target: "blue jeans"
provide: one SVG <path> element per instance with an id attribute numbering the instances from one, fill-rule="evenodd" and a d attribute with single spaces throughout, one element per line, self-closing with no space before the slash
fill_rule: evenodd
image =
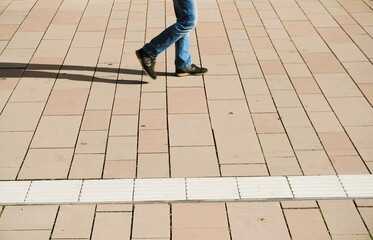
<path id="1" fill-rule="evenodd" d="M 170 26 L 153 39 L 148 43 L 144 45 L 143 49 L 149 56 L 155 59 L 158 55 L 169 47 L 173 44 L 175 44 L 175 63 L 176 69 L 184 68 L 191 65 L 190 44 L 190 32 L 195 28 L 197 21 L 197 9 L 196 0 L 173 0 L 175 14 L 176 16 L 176 23 Z"/>

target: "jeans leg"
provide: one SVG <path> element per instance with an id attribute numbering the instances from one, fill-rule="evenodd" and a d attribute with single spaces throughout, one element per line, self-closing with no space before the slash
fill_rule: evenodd
<path id="1" fill-rule="evenodd" d="M 193 30 L 196 24 L 197 20 L 197 13 L 196 0 L 173 0 L 175 13 L 177 21 L 172 25 L 166 29 L 144 46 L 144 50 L 153 58 L 155 58 L 162 52 L 168 48 L 168 47 L 177 42 L 176 51 L 177 52 L 176 56 L 175 63 L 177 62 L 177 67 L 185 67 L 184 65 L 190 64 L 190 57 L 189 48 L 190 50 L 189 32 Z M 181 40 L 180 42 L 177 40 Z"/>

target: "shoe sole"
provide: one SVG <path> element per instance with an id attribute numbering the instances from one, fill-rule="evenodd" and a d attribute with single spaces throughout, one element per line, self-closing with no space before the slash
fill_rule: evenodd
<path id="1" fill-rule="evenodd" d="M 152 77 L 146 70 L 141 60 L 141 57 L 139 53 L 137 52 L 139 51 L 135 51 L 137 58 L 142 67 L 143 71 L 151 78 L 154 80 L 158 77 Z"/>
<path id="2" fill-rule="evenodd" d="M 190 73 L 175 73 L 174 76 L 178 77 L 193 76 L 200 76 L 205 74 L 207 73 L 192 73 L 194 74 Z"/>

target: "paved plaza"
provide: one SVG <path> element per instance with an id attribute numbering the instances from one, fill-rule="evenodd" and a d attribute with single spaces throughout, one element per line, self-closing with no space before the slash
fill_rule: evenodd
<path id="1" fill-rule="evenodd" d="M 146 240 L 369 240 L 373 237 L 373 0 L 197 0 L 199 16 L 197 27 L 191 34 L 191 46 L 193 62 L 210 70 L 206 76 L 174 77 L 174 49 L 170 48 L 156 59 L 157 80 L 153 80 L 143 72 L 134 52 L 175 21 L 172 0 L 0 0 L 0 240 Z"/>

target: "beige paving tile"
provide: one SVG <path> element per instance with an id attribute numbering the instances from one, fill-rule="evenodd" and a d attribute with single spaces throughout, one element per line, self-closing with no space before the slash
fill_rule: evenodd
<path id="1" fill-rule="evenodd" d="M 221 175 L 224 177 L 235 177 L 240 176 L 244 177 L 257 176 L 269 176 L 266 164 L 262 163 L 263 164 L 252 163 L 254 164 L 225 164 L 220 166 L 221 170 Z"/>
<path id="2" fill-rule="evenodd" d="M 58 215 L 52 235 L 52 238 L 90 238 L 92 226 L 94 219 L 95 205 L 65 205 L 60 207 Z"/>
<path id="3" fill-rule="evenodd" d="M 84 179 L 101 178 L 104 162 L 105 155 L 103 154 L 75 154 L 72 163 L 68 178 L 71 179 Z"/>
<path id="4" fill-rule="evenodd" d="M 285 127 L 285 128 L 296 127 L 312 127 L 312 126 L 308 117 L 303 108 L 278 108 L 279 113 L 282 121 Z"/>
<path id="5" fill-rule="evenodd" d="M 107 135 L 107 131 L 80 131 L 77 143 L 75 150 L 75 153 L 88 154 L 100 154 L 105 153 L 106 149 L 106 145 L 108 136 Z"/>
<path id="6" fill-rule="evenodd" d="M 298 162 L 296 158 L 294 157 L 267 157 L 266 159 L 266 163 L 268 167 L 269 172 L 271 176 L 297 176 L 302 175 L 302 171 Z"/>
<path id="7" fill-rule="evenodd" d="M 317 35 L 314 35 L 310 36 L 296 36 L 292 37 L 292 40 L 300 53 L 328 53 L 331 51 L 330 50 L 321 37 Z"/>
<path id="8" fill-rule="evenodd" d="M 35 131 L 37 125 L 40 118 L 45 104 L 43 103 L 36 102 L 34 103 L 8 103 L 4 109 L 0 117 L 0 131 Z"/>
<path id="9" fill-rule="evenodd" d="M 287 72 L 291 78 L 308 78 L 312 77 L 310 70 L 309 70 L 307 65 L 302 62 L 294 62 L 296 63 L 291 62 L 289 63 L 285 63 L 284 66 Z"/>
<path id="10" fill-rule="evenodd" d="M 83 131 L 104 131 L 109 129 L 109 124 L 111 115 L 111 111 L 85 111 L 81 127 L 82 132 Z"/>
<path id="11" fill-rule="evenodd" d="M 316 74 L 314 75 L 317 82 L 322 90 L 324 94 L 327 98 L 332 97 L 344 97 L 357 96 L 355 97 L 361 96 L 361 93 L 354 82 L 353 81 L 349 76 L 349 75 L 345 73 L 339 74 L 332 74 L 328 73 L 330 74 Z"/>
<path id="12" fill-rule="evenodd" d="M 212 133 L 210 123 L 207 114 L 178 114 L 176 115 L 169 115 L 169 130 L 170 146 L 195 146 L 214 145 Z"/>
<path id="13" fill-rule="evenodd" d="M 169 157 L 167 153 L 151 153 L 149 154 L 138 154 L 137 179 L 138 178 L 158 178 L 169 177 Z"/>
<path id="14" fill-rule="evenodd" d="M 171 173 L 171 177 L 207 177 L 220 176 L 219 167 L 215 147 L 205 146 L 207 147 L 171 147 L 170 152 Z"/>
<path id="15" fill-rule="evenodd" d="M 72 24 L 56 24 L 56 18 L 57 20 L 60 12 L 58 12 L 52 23 L 48 28 L 43 38 L 43 39 L 54 40 L 61 40 L 72 39 L 74 34 L 76 30 L 76 25 Z"/>
<path id="16" fill-rule="evenodd" d="M 291 82 L 293 83 L 295 89 L 298 94 L 316 94 L 321 93 L 321 92 L 317 83 L 314 78 L 291 78 Z"/>
<path id="17" fill-rule="evenodd" d="M 364 207 L 366 208 L 361 207 L 359 208 L 358 209 L 359 213 L 360 213 L 362 218 L 364 222 L 367 227 L 367 228 L 371 233 L 373 226 L 373 221 L 372 217 L 373 215 L 372 208 L 370 208 Z"/>
<path id="18" fill-rule="evenodd" d="M 128 136 L 123 136 L 125 137 L 109 137 L 108 142 L 106 156 L 106 160 L 132 160 L 136 159 L 137 147 L 137 137 Z"/>
<path id="19" fill-rule="evenodd" d="M 314 208 L 318 208 L 317 202 L 313 200 L 304 200 L 300 201 L 294 200 L 290 200 L 292 201 L 281 201 L 281 205 L 283 209 L 297 209 Z"/>
<path id="20" fill-rule="evenodd" d="M 226 240 L 230 239 L 229 229 L 211 228 L 190 228 L 186 229 L 182 228 L 181 229 L 177 228 L 177 229 L 173 230 L 172 235 L 173 239 L 178 240 L 186 240 L 190 239 L 197 238 L 201 240 L 207 240 L 211 239 L 222 240 Z"/>
<path id="21" fill-rule="evenodd" d="M 294 89 L 291 82 L 289 78 L 286 74 L 277 74 L 273 75 L 270 75 L 266 76 L 266 80 L 270 89 L 274 91 L 281 90 L 294 90 Z"/>
<path id="22" fill-rule="evenodd" d="M 139 128 L 142 130 L 149 130 L 162 129 L 166 129 L 167 125 L 167 121 L 166 110 L 161 109 L 163 110 L 141 110 Z"/>
<path id="23" fill-rule="evenodd" d="M 240 128 L 254 128 L 250 117 L 249 110 L 247 104 L 245 100 L 212 100 L 208 101 L 210 116 L 213 129 Z"/>
<path id="24" fill-rule="evenodd" d="M 245 94 L 246 95 L 267 95 L 269 94 L 269 90 L 266 82 L 264 78 L 249 78 L 247 79 L 241 79 Z"/>
<path id="25" fill-rule="evenodd" d="M 323 147 L 314 129 L 309 127 L 305 127 L 303 128 L 287 128 L 286 131 L 289 137 L 291 143 L 294 150 L 308 150 L 323 149 Z"/>
<path id="26" fill-rule="evenodd" d="M 356 206 L 361 207 L 369 207 L 373 206 L 373 199 L 356 199 L 355 202 Z"/>
<path id="27" fill-rule="evenodd" d="M 220 56 L 214 55 L 204 55 L 200 57 L 202 57 L 202 61 L 206 67 L 207 65 L 209 69 L 209 75 L 224 75 L 237 74 L 237 71 L 233 57 L 234 56 L 228 55 L 218 55 Z"/>
<path id="28" fill-rule="evenodd" d="M 347 133 L 351 139 L 356 148 L 363 159 L 365 161 L 373 161 L 372 137 L 372 133 L 373 129 L 371 126 L 358 126 L 356 127 L 347 127 L 346 129 Z"/>
<path id="29" fill-rule="evenodd" d="M 207 113 L 207 109 L 206 98 L 205 93 L 203 88 L 169 88 L 167 92 L 169 93 L 167 98 L 168 102 L 168 111 L 170 114 L 183 113 Z"/>
<path id="30" fill-rule="evenodd" d="M 295 91 L 293 90 L 275 90 L 271 92 L 275 103 L 276 107 L 285 107 L 283 108 L 292 107 L 301 107 L 301 104 Z"/>
<path id="31" fill-rule="evenodd" d="M 106 179 L 119 179 L 123 178 L 126 179 L 131 179 L 136 177 L 136 161 L 134 160 L 106 160 L 105 162 L 103 174 L 103 178 Z"/>
<path id="32" fill-rule="evenodd" d="M 94 82 L 91 89 L 86 108 L 88 110 L 111 110 L 112 108 L 115 89 L 115 85 L 113 84 L 109 84 L 102 82 Z"/>
<path id="33" fill-rule="evenodd" d="M 237 240 L 249 238 L 260 239 L 290 239 L 283 214 L 279 203 L 271 203 L 227 203 L 227 206 L 232 238 Z"/>
<path id="34" fill-rule="evenodd" d="M 348 235 L 359 234 L 367 234 L 368 232 L 364 225 L 364 224 L 357 210 L 352 201 L 348 200 L 340 201 L 342 200 L 321 200 L 323 201 L 318 201 L 322 212 L 331 235 L 337 235 L 344 234 Z"/>
<path id="35" fill-rule="evenodd" d="M 262 151 L 257 137 L 254 131 L 250 129 L 216 129 L 214 132 L 218 155 L 219 160 L 220 164 L 260 163 L 264 163 L 264 159 Z"/>
<path id="36" fill-rule="evenodd" d="M 323 132 L 318 134 L 322 143 L 329 156 L 338 156 L 357 155 L 357 153 L 354 146 L 348 136 L 345 132 Z"/>
<path id="37" fill-rule="evenodd" d="M 92 233 L 92 239 L 104 239 L 109 237 L 111 239 L 130 239 L 131 227 L 132 214 L 130 213 L 114 212 L 116 213 L 110 212 L 111 213 L 104 212 L 106 213 L 96 213 L 95 218 L 95 224 Z"/>
<path id="38" fill-rule="evenodd" d="M 10 102 L 46 102 L 49 96 L 51 90 L 54 83 L 54 79 L 52 78 L 32 78 L 26 77 L 28 78 L 21 78 L 17 86 L 10 99 Z"/>
<path id="39" fill-rule="evenodd" d="M 326 151 L 320 150 L 315 150 L 307 151 L 309 150 L 305 151 L 296 151 L 296 155 L 304 175 L 334 175 L 335 173 L 334 169 L 328 157 L 325 152 Z"/>
<path id="40" fill-rule="evenodd" d="M 136 136 L 138 131 L 138 116 L 136 115 L 115 115 L 111 117 L 109 136 Z"/>
<path id="41" fill-rule="evenodd" d="M 81 120 L 81 116 L 43 116 L 35 133 L 35 135 L 31 144 L 31 148 L 60 147 L 74 147 L 77 137 L 78 129 L 80 125 Z"/>
<path id="42" fill-rule="evenodd" d="M 373 112 L 371 107 L 364 97 L 359 97 L 351 98 L 331 98 L 329 101 L 333 109 L 341 122 L 345 126 L 369 125 L 373 122 Z"/>
<path id="43" fill-rule="evenodd" d="M 272 113 L 276 112 L 276 109 L 272 98 L 271 95 L 251 95 L 247 96 L 247 99 L 251 114 L 252 113 Z"/>
<path id="44" fill-rule="evenodd" d="M 47 17 L 27 17 L 22 23 L 18 30 L 18 31 L 31 32 L 37 31 L 38 32 L 45 32 L 48 27 L 50 23 L 51 19 Z"/>
<path id="45" fill-rule="evenodd" d="M 99 204 L 96 209 L 96 213 L 101 212 L 132 212 L 133 208 L 133 205 L 131 204 Z"/>
<path id="46" fill-rule="evenodd" d="M 373 102 L 373 84 L 358 84 L 358 86 L 361 91 L 365 96 L 371 105 Z"/>
<path id="47" fill-rule="evenodd" d="M 308 114 L 314 127 L 317 132 L 343 132 L 343 129 L 341 124 L 340 124 L 338 119 L 333 112 L 311 112 Z"/>
<path id="48" fill-rule="evenodd" d="M 294 37 L 299 36 L 313 36 L 317 34 L 314 28 L 310 22 L 308 21 L 283 21 L 283 23 L 290 36 Z"/>
<path id="49" fill-rule="evenodd" d="M 38 32 L 32 31 L 34 32 L 16 32 L 13 36 L 7 47 L 8 48 L 15 48 L 26 49 L 24 48 L 36 49 L 40 42 L 43 36 L 43 32 Z M 26 39 L 29 41 L 24 41 Z"/>
<path id="50" fill-rule="evenodd" d="M 362 174 L 369 174 L 369 170 L 368 170 L 363 161 L 359 156 L 331 156 L 330 159 L 338 175 Z"/>
<path id="51" fill-rule="evenodd" d="M 314 112 L 331 112 L 332 110 L 329 105 L 329 104 L 323 94 L 299 94 L 299 98 L 300 98 L 305 110 L 306 110 L 307 113 Z"/>
<path id="52" fill-rule="evenodd" d="M 154 109 L 165 109 L 166 107 L 166 94 L 164 93 L 143 93 L 141 96 L 141 109 L 147 109 L 145 110 Z"/>
<path id="53" fill-rule="evenodd" d="M 137 239 L 145 239 L 152 238 L 156 239 L 161 238 L 170 238 L 170 206 L 166 204 L 153 204 L 149 205 L 145 204 L 143 205 L 135 205 L 134 214 L 132 234 L 132 238 Z"/>
<path id="54" fill-rule="evenodd" d="M 2 154 L 2 158 L 0 158 L 0 163 L 1 167 L 17 167 L 17 168 L 21 165 L 28 148 L 31 141 L 32 136 L 32 132 L 0 132 L 0 150 Z"/>
<path id="55" fill-rule="evenodd" d="M 19 174 L 18 179 L 63 179 L 67 178 L 68 173 L 72 159 L 73 155 L 73 149 L 71 148 L 69 149 L 30 149 L 28 152 Z"/>
<path id="56" fill-rule="evenodd" d="M 207 99 L 211 100 L 214 99 L 244 99 L 244 94 L 242 88 L 241 83 L 239 78 L 235 76 L 207 76 L 206 75 L 205 80 Z"/>
<path id="57" fill-rule="evenodd" d="M 44 206 L 7 206 L 3 211 L 0 220 L 0 226 L 1 232 L 5 231 L 18 230 L 36 230 L 34 229 L 43 230 L 48 230 L 49 234 L 53 227 L 56 215 L 58 210 L 58 206 L 50 206 L 46 205 Z"/>
<path id="58" fill-rule="evenodd" d="M 350 74 L 353 79 L 356 83 L 372 83 L 372 80 L 370 76 L 371 76 L 373 72 L 373 68 L 371 64 L 368 62 L 347 62 L 343 64 L 347 70 Z"/>
<path id="59" fill-rule="evenodd" d="M 271 157 L 290 157 L 294 156 L 294 153 L 287 136 L 285 133 L 277 133 L 275 134 L 259 134 L 259 138 L 263 152 L 266 158 Z"/>
<path id="60" fill-rule="evenodd" d="M 0 39 L 3 40 L 10 40 L 16 31 L 19 26 L 18 24 L 2 24 L 2 27 L 0 31 Z"/>
<path id="61" fill-rule="evenodd" d="M 280 118 L 277 113 L 263 113 L 261 114 L 252 114 L 252 117 L 254 122 L 255 128 L 257 133 L 284 133 L 285 131 L 282 125 Z"/>
<path id="62" fill-rule="evenodd" d="M 26 231 L 0 231 L 0 236 L 3 240 L 4 239 L 21 240 L 26 238 L 30 240 L 45 240 L 49 239 L 50 235 L 50 230 L 28 230 Z"/>
<path id="63" fill-rule="evenodd" d="M 365 61 L 368 59 L 367 58 L 361 50 L 353 43 L 341 43 L 339 44 L 332 44 L 328 45 L 330 46 L 332 50 L 340 61 L 352 62 L 357 61 Z"/>
<path id="64" fill-rule="evenodd" d="M 318 209 L 284 209 L 284 212 L 289 228 L 291 234 L 294 239 L 330 239 L 327 227 L 326 227 L 321 214 Z"/>

